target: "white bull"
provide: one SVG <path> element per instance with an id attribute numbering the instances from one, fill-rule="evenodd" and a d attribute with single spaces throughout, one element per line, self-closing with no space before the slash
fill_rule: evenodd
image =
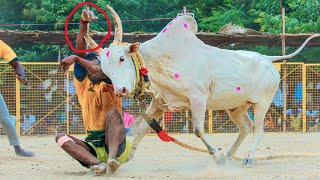
<path id="1" fill-rule="evenodd" d="M 148 91 L 154 97 L 144 116 L 147 120 L 154 119 L 158 120 L 165 111 L 177 111 L 191 108 L 194 131 L 195 135 L 201 139 L 212 156 L 224 161 L 224 157 L 233 158 L 236 151 L 254 125 L 256 134 L 253 144 L 244 159 L 245 165 L 252 162 L 258 145 L 264 132 L 263 127 L 264 118 L 272 101 L 280 81 L 279 73 L 272 63 L 274 61 L 291 58 L 298 54 L 311 39 L 320 35 L 314 35 L 308 38 L 296 52 L 286 56 L 268 56 L 249 51 L 236 51 L 217 48 L 207 45 L 196 37 L 197 27 L 196 21 L 191 16 L 181 16 L 174 19 L 154 38 L 148 41 L 125 46 L 121 45 L 122 37 L 122 26 L 119 16 L 112 8 L 108 7 L 112 14 L 115 21 L 115 40 L 108 48 L 98 50 L 101 60 L 102 71 L 112 80 L 116 94 L 125 95 L 134 91 L 136 80 L 135 66 L 131 57 L 135 53 L 140 52 L 148 70 L 151 83 Z M 219 153 L 217 148 L 211 144 L 205 135 L 204 130 L 205 113 L 206 109 L 215 110 L 226 110 L 232 120 L 239 128 L 239 135 L 234 143 L 225 154 Z M 135 148 L 148 130 L 148 126 L 144 126 L 134 141 Z M 254 124 L 248 115 L 247 111 L 252 105 L 254 110 Z M 87 43 L 92 47 L 96 46 L 95 42 L 88 36 L 86 36 Z"/>

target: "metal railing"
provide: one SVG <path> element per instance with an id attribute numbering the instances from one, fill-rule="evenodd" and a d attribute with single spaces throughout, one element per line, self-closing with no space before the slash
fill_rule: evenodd
<path id="1" fill-rule="evenodd" d="M 15 78 L 14 72 L 10 66 L 6 63 L 0 63 L 0 91 L 4 98 L 13 120 L 15 121 L 18 134 L 22 136 L 37 135 L 50 135 L 62 132 L 73 134 L 85 134 L 80 107 L 75 90 L 73 80 L 73 73 L 71 70 L 66 76 L 61 72 L 56 71 L 57 63 L 21 63 L 25 69 L 27 77 L 29 81 L 29 85 L 25 86 L 21 84 Z M 286 87 L 283 81 L 283 63 L 274 63 L 275 67 L 280 71 L 281 77 L 281 82 L 272 104 L 265 118 L 264 128 L 268 132 L 282 132 L 286 131 L 301 132 L 311 132 L 320 130 L 318 126 L 320 115 L 320 64 L 287 63 Z M 192 118 L 192 113 L 188 109 L 174 113 L 166 112 L 161 119 L 162 126 L 170 133 L 193 133 Z M 231 121 L 225 111 L 217 111 L 206 110 L 205 129 L 207 133 L 227 133 L 238 132 L 236 125 Z M 127 114 L 124 116 L 136 117 L 141 114 L 138 105 L 135 100 L 123 99 L 123 110 Z M 287 87 L 287 102 L 284 102 L 284 95 L 282 89 Z M 253 112 L 251 107 L 248 113 L 251 118 L 253 118 Z M 147 102 L 151 100 L 149 96 L 145 96 Z M 0 134 L 4 133 L 0 127 Z"/>

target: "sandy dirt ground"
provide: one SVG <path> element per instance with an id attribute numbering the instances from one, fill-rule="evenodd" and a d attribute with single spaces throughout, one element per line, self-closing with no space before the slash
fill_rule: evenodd
<path id="1" fill-rule="evenodd" d="M 255 179 L 320 179 L 320 158 L 293 158 L 257 161 L 250 165 L 242 165 L 242 161 L 229 161 L 223 166 L 217 166 L 208 154 L 187 150 L 175 144 L 162 142 L 155 136 L 149 136 L 145 137 L 138 149 L 133 160 L 122 166 L 113 177 L 101 176 L 103 177 L 94 177 L 93 172 L 88 169 L 82 167 L 78 162 L 74 160 L 55 144 L 54 137 L 28 137 L 20 138 L 21 144 L 24 148 L 34 151 L 37 157 L 31 158 L 16 157 L 12 148 L 8 144 L 6 136 L 0 136 L 0 179 L 8 180 L 19 179 L 80 179 L 165 179 Z M 295 153 L 299 152 L 308 153 L 320 153 L 320 133 L 302 134 L 297 134 L 293 133 L 287 134 L 266 133 L 258 148 L 257 155 L 266 155 L 278 153 Z M 210 136 L 214 144 L 225 149 L 235 140 L 238 134 L 215 134 Z M 201 141 L 192 135 L 174 135 L 177 139 L 199 147 L 203 147 Z M 237 154 L 244 156 L 253 141 L 253 134 L 250 134 L 240 147 Z"/>

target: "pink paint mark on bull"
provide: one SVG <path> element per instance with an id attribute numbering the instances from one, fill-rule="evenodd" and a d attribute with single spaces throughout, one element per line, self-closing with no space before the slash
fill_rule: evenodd
<path id="1" fill-rule="evenodd" d="M 177 79 L 181 77 L 180 76 L 177 72 L 175 75 L 174 73 L 174 77 Z"/>
<path id="2" fill-rule="evenodd" d="M 168 28 L 163 29 L 162 33 L 164 33 L 168 30 L 167 29 Z"/>
<path id="3" fill-rule="evenodd" d="M 188 28 L 188 24 L 186 23 L 184 23 L 184 27 L 187 28 Z"/>
<path id="4" fill-rule="evenodd" d="M 239 85 L 236 89 L 238 91 L 242 90 L 241 89 Z"/>
<path id="5" fill-rule="evenodd" d="M 171 26 L 173 22 L 172 20 L 168 25 L 169 26 Z"/>
<path id="6" fill-rule="evenodd" d="M 109 57 L 110 55 L 110 51 L 107 51 L 106 56 Z"/>

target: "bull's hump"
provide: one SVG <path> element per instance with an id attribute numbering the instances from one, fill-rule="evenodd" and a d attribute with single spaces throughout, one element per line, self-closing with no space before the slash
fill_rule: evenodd
<path id="1" fill-rule="evenodd" d="M 194 33 L 197 33 L 198 29 L 197 23 L 195 19 L 190 16 L 186 15 L 182 16 L 179 16 L 177 19 L 182 22 L 187 24 L 189 29 L 190 30 Z M 184 23 L 184 28 L 186 28 L 185 25 Z"/>
<path id="2" fill-rule="evenodd" d="M 184 16 L 180 16 L 176 18 L 175 18 L 167 24 L 159 34 L 160 35 L 176 35 L 181 34 L 181 31 L 191 31 L 194 35 L 197 31 L 197 23 L 193 17 L 186 15 Z"/>

